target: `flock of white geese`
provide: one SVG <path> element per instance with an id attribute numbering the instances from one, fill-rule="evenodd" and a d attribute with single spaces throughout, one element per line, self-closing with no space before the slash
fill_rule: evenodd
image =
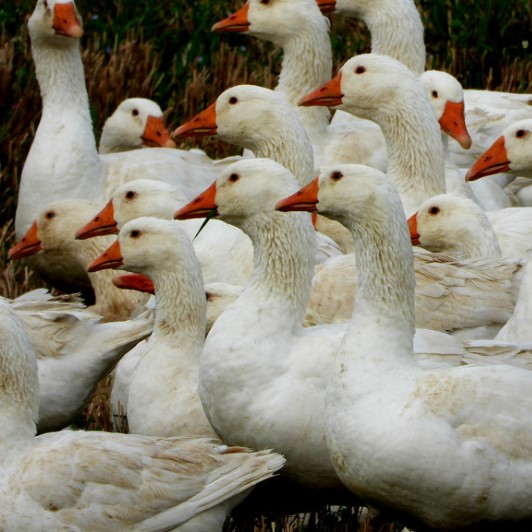
<path id="1" fill-rule="evenodd" d="M 84 30 L 74 0 L 38 0 L 27 25 L 43 104 L 42 117 L 23 169 L 16 218 L 17 244 L 9 251 L 10 259 L 27 259 L 46 281 L 68 293 L 93 291 L 95 304 L 86 309 L 78 295 L 53 297 L 42 288 L 12 301 L 0 298 L 1 530 L 80 530 L 219 531 L 228 513 L 260 482 L 279 473 L 308 488 L 351 491 L 356 501 L 388 513 L 416 530 L 529 530 L 532 521 L 532 271 L 526 265 L 532 250 L 531 190 L 526 179 L 532 177 L 532 101 L 529 95 L 464 90 L 454 77 L 441 72 L 425 72 L 423 28 L 413 0 L 249 0 L 241 9 L 213 26 L 213 31 L 246 33 L 283 47 L 282 69 L 276 90 L 246 85 L 228 88 L 208 108 L 177 129 L 173 137 L 212 135 L 246 149 L 245 156 L 213 160 L 200 150 L 177 150 L 156 103 L 139 98 L 124 101 L 105 125 L 98 149 L 93 134 L 79 42 Z M 362 18 L 372 34 L 372 53 L 351 57 L 333 78 L 327 12 Z M 127 422 L 129 434 L 64 430 L 85 407 L 99 380 L 114 369 L 111 409 L 116 428 Z"/>

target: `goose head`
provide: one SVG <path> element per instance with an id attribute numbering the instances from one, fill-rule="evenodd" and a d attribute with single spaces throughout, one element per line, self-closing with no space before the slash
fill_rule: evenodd
<path id="1" fill-rule="evenodd" d="M 186 204 L 186 199 L 178 187 L 156 180 L 141 179 L 126 183 L 117 188 L 108 204 L 87 223 L 78 229 L 75 235 L 77 239 L 84 239 L 102 235 L 118 233 L 119 229 L 128 221 L 143 216 L 172 219 L 176 206 Z"/>
<path id="2" fill-rule="evenodd" d="M 268 41 L 283 48 L 293 39 L 308 32 L 310 27 L 323 25 L 324 29 L 328 27 L 328 22 L 322 15 L 315 0 L 249 0 L 243 7 L 228 17 L 213 25 L 212 31 L 219 32 L 236 32 L 250 34 L 260 39 Z M 300 13 L 306 14 L 303 18 Z"/>
<path id="3" fill-rule="evenodd" d="M 454 139 L 460 144 L 462 148 L 467 149 L 471 146 L 471 139 L 466 127 L 464 106 L 463 89 L 459 81 L 453 76 L 441 71 L 425 71 L 419 78 L 426 92 L 429 97 L 442 131 Z"/>
<path id="4" fill-rule="evenodd" d="M 203 193 L 175 213 L 174 217 L 181 220 L 206 217 L 212 215 L 217 216 L 229 223 L 241 228 L 246 220 L 265 215 L 269 216 L 275 212 L 275 206 L 278 200 L 298 188 L 294 176 L 285 168 L 271 159 L 243 159 L 227 167 L 216 181 Z"/>
<path id="5" fill-rule="evenodd" d="M 115 111 L 107 120 L 104 125 L 100 141 L 100 153 L 104 154 L 115 152 L 126 151 L 143 147 L 157 147 L 176 148 L 175 144 L 171 138 L 166 126 L 162 111 L 158 104 L 145 98 L 130 98 L 122 102 Z"/>
<path id="6" fill-rule="evenodd" d="M 276 208 L 282 211 L 302 211 L 315 212 L 339 221 L 348 227 L 352 226 L 353 222 L 378 225 L 382 223 L 383 213 L 391 209 L 396 211 L 396 217 L 400 220 L 405 218 L 400 200 L 394 186 L 386 175 L 376 169 L 362 165 L 354 164 L 341 164 L 324 169 L 316 179 L 291 196 L 285 198 L 277 203 Z"/>
<path id="7" fill-rule="evenodd" d="M 495 140 L 488 150 L 480 157 L 466 175 L 466 181 L 472 181 L 483 177 L 502 172 L 510 172 L 528 177 L 532 177 L 532 119 L 526 119 L 514 123 L 507 127 L 499 138 Z"/>
<path id="8" fill-rule="evenodd" d="M 292 105 L 290 105 L 282 95 L 272 90 L 252 85 L 239 85 L 226 90 L 217 99 L 212 105 L 192 119 L 175 130 L 174 135 L 179 136 L 194 136 L 217 135 L 224 141 L 251 149 L 261 142 L 276 141 L 288 124 L 300 124 L 301 134 L 307 136 L 300 122 L 299 115 Z"/>
<path id="9" fill-rule="evenodd" d="M 417 213 L 408 220 L 409 229 L 413 245 L 419 245 L 429 251 L 448 254 L 458 259 L 470 258 L 476 256 L 500 256 L 501 252 L 494 230 L 484 212 L 472 201 L 456 194 L 442 194 L 428 199 L 420 207 Z"/>
<path id="10" fill-rule="evenodd" d="M 412 87 L 419 83 L 418 78 L 413 72 L 396 60 L 387 56 L 371 53 L 356 56 L 348 60 L 342 67 L 337 75 L 325 85 L 302 98 L 299 104 L 305 106 L 325 106 L 344 110 L 363 118 L 371 119 L 377 113 L 393 113 L 399 103 L 416 97 L 412 92 Z"/>
<path id="11" fill-rule="evenodd" d="M 126 223 L 121 229 L 117 240 L 101 255 L 92 261 L 87 267 L 89 272 L 94 272 L 109 268 L 118 269 L 126 269 L 134 273 L 146 275 L 152 279 L 157 277 L 158 272 L 171 271 L 189 266 L 190 256 L 194 255 L 190 240 L 178 224 L 170 220 L 164 220 L 148 217 L 141 217 Z M 199 266 L 196 260 L 197 270 Z"/>
<path id="12" fill-rule="evenodd" d="M 62 254 L 74 256 L 81 244 L 75 241 L 74 234 L 75 228 L 79 226 L 83 220 L 95 215 L 98 209 L 92 202 L 76 199 L 69 199 L 50 203 L 39 215 L 26 234 L 16 245 L 9 250 L 9 258 L 18 259 L 32 255 L 40 252 L 44 255 L 48 253 L 53 253 L 55 257 Z"/>
<path id="13" fill-rule="evenodd" d="M 32 41 L 41 40 L 50 42 L 57 46 L 67 45 L 72 39 L 77 40 L 83 35 L 83 28 L 80 16 L 75 3 L 73 0 L 38 0 L 35 8 L 27 23 Z"/>

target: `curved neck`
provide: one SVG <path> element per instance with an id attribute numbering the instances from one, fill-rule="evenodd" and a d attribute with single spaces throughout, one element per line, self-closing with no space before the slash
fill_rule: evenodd
<path id="1" fill-rule="evenodd" d="M 354 238 L 356 263 L 358 275 L 356 303 L 344 344 L 353 346 L 360 342 L 362 352 L 356 354 L 374 361 L 375 356 L 392 362 L 397 359 L 410 359 L 414 364 L 413 339 L 415 327 L 415 277 L 413 263 L 413 254 L 408 231 L 400 205 L 397 200 L 388 210 L 384 209 L 378 210 L 375 215 L 357 219 L 351 217 L 341 222 L 351 230 Z"/>
<path id="2" fill-rule="evenodd" d="M 251 301 L 254 306 L 259 305 L 264 301 L 277 306 L 291 323 L 298 325 L 302 323 L 309 297 L 314 268 L 314 259 L 316 247 L 316 238 L 309 213 L 284 213 L 276 212 L 269 215 L 259 214 L 246 219 L 239 227 L 251 238 L 254 250 L 254 269 L 247 286 L 240 298 L 247 301 Z"/>
<path id="3" fill-rule="evenodd" d="M 165 270 L 150 271 L 149 275 L 154 282 L 156 297 L 155 323 L 152 335 L 153 340 L 164 337 L 165 342 L 173 344 L 182 351 L 199 356 L 204 343 L 206 328 L 206 297 L 199 263 L 196 262 L 196 267 L 177 267 Z"/>
<path id="4" fill-rule="evenodd" d="M 388 168 L 387 173 L 392 179 L 402 199 L 405 212 L 409 216 L 415 212 L 423 201 L 435 195 L 445 193 L 446 189 L 445 180 L 445 164 L 439 124 L 426 96 L 419 91 L 404 93 L 403 100 L 403 105 L 394 105 L 389 108 L 385 105 L 381 106 L 374 114 L 372 118 L 381 128 L 385 137 L 388 154 Z"/>
<path id="5" fill-rule="evenodd" d="M 323 85 L 331 78 L 332 70 L 332 52 L 326 22 L 319 25 L 309 24 L 307 28 L 301 29 L 283 45 L 283 54 L 282 68 L 278 84 L 274 90 L 283 94 L 296 107 L 311 140 L 313 145 L 320 145 L 326 132 L 330 118 L 330 113 L 326 107 L 301 107 L 297 104 L 302 97 Z"/>
<path id="6" fill-rule="evenodd" d="M 425 48 L 423 36 L 424 31 L 421 19 L 413 0 L 394 0 L 388 5 L 380 5 L 375 1 L 363 18 L 371 34 L 371 52 L 390 56 L 400 61 L 417 74 L 421 74 L 425 69 Z"/>

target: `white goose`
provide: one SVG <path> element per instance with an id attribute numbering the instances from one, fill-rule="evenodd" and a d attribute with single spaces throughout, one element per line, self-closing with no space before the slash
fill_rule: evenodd
<path id="1" fill-rule="evenodd" d="M 85 309 L 76 297 L 68 296 L 51 297 L 43 288 L 25 294 L 10 302 L 11 306 L 23 324 L 27 335 L 38 357 L 39 389 L 39 413 L 37 429 L 39 433 L 62 429 L 72 423 L 75 417 L 79 415 L 88 402 L 99 380 L 105 376 L 124 353 L 128 352 L 142 338 L 151 333 L 154 321 L 148 316 L 140 316 L 134 320 L 114 323 L 101 323 L 101 317 Z"/>
<path id="2" fill-rule="evenodd" d="M 96 150 L 79 47 L 79 38 L 83 32 L 74 1 L 38 0 L 28 23 L 36 72 L 43 101 L 42 117 L 22 172 L 15 223 L 17 238 L 22 237 L 43 205 L 58 199 L 81 198 L 103 205 L 105 198 L 117 185 L 135 178 L 154 178 L 181 184 L 191 197 L 210 183 L 218 171 L 216 165 L 204 154 L 164 148 L 154 148 L 150 150 L 137 150 L 100 156 Z M 65 263 L 63 269 L 53 278 L 75 287 L 88 285 L 86 274 Z M 39 270 L 46 272 L 53 267 L 37 258 L 33 261 Z"/>
<path id="3" fill-rule="evenodd" d="M 413 259 L 400 199 L 390 181 L 355 165 L 335 167 L 321 176 L 319 182 L 287 200 L 306 210 L 315 209 L 341 220 L 354 234 L 360 288 L 349 329 L 333 363 L 335 369 L 327 387 L 326 404 L 327 445 L 338 475 L 355 494 L 369 503 L 398 514 L 410 526 L 443 529 L 507 525 L 532 520 L 532 511 L 527 494 L 532 491 L 532 394 L 532 373 L 506 365 L 422 370 L 415 361 L 412 346 L 415 316 Z"/>
<path id="4" fill-rule="evenodd" d="M 445 173 L 444 156 L 439 125 L 427 95 L 417 75 L 392 57 L 373 54 L 363 54 L 349 59 L 334 78 L 322 87 L 303 98 L 299 104 L 306 106 L 326 106 L 343 109 L 355 115 L 374 120 L 381 128 L 386 140 L 388 155 L 388 175 L 393 181 L 402 199 L 405 211 L 408 217 L 414 213 L 422 202 L 429 197 L 445 192 Z"/>
<path id="5" fill-rule="evenodd" d="M 89 271 L 124 267 L 136 273 L 145 274 L 153 281 L 157 295 L 154 330 L 144 347 L 142 356 L 131 377 L 127 402 L 127 416 L 130 433 L 157 436 L 179 436 L 188 435 L 217 437 L 206 418 L 198 395 L 197 380 L 199 358 L 205 338 L 207 304 L 199 262 L 196 257 L 189 237 L 176 222 L 145 217 L 133 220 L 125 224 L 121 230 L 117 241 L 88 266 Z"/>
<path id="6" fill-rule="evenodd" d="M 250 454 L 246 449 L 228 447 L 206 439 L 176 438 L 165 439 L 141 436 L 78 431 L 64 431 L 34 437 L 38 406 L 37 361 L 20 322 L 7 302 L 0 298 L 0 363 L 2 378 L 0 418 L 4 428 L 0 442 L 2 450 L 0 492 L 3 504 L 0 513 L 0 527 L 4 530 L 59 530 L 64 529 L 87 530 L 107 530 L 111 529 L 209 531 L 221 529 L 228 512 L 245 497 L 246 491 L 256 483 L 272 476 L 284 463 L 280 455 L 266 451 Z"/>
<path id="7" fill-rule="evenodd" d="M 174 212 L 188 202 L 180 188 L 157 180 L 134 180 L 117 188 L 106 206 L 87 223 L 76 231 L 76 238 L 81 239 L 110 234 L 116 234 L 126 222 L 139 217 L 146 216 L 172 220 Z M 202 224 L 199 220 L 176 222 L 193 242 L 195 251 L 200 263 L 205 283 L 220 282 L 243 286 L 249 277 L 253 266 L 253 251 L 250 239 L 236 228 L 216 219 L 199 232 Z"/>
<path id="8" fill-rule="evenodd" d="M 327 19 L 322 16 L 314 0 L 281 0 L 264 2 L 260 0 L 249 0 L 241 9 L 213 26 L 213 31 L 232 32 L 243 32 L 271 42 L 283 48 L 283 62 L 278 84 L 274 90 L 283 96 L 295 107 L 301 97 L 321 85 L 330 77 L 332 68 L 332 52 L 328 33 L 329 25 Z M 344 122 L 334 127 L 329 126 L 330 115 L 326 109 L 304 109 L 299 108 L 298 112 L 308 133 L 313 146 L 316 167 L 345 158 L 349 161 L 368 164 L 384 170 L 386 166 L 386 148 L 381 131 L 373 122 L 348 116 L 349 123 Z"/>
<path id="9" fill-rule="evenodd" d="M 67 262 L 84 268 L 93 258 L 101 253 L 112 241 L 110 237 L 81 241 L 74 239 L 76 229 L 86 220 L 94 216 L 98 211 L 97 206 L 90 202 L 78 199 L 69 199 L 54 202 L 48 205 L 41 212 L 27 233 L 10 251 L 10 258 L 18 259 L 38 254 L 44 255 L 44 260 L 49 264 L 56 264 L 59 272 L 63 262 Z M 121 290 L 114 286 L 111 281 L 113 276 L 112 271 L 89 275 L 90 281 L 95 293 L 95 304 L 89 309 L 103 316 L 105 321 L 116 321 L 128 319 L 137 308 L 139 304 L 146 302 L 146 297 L 138 293 Z"/>
<path id="10" fill-rule="evenodd" d="M 171 138 L 166 126 L 162 110 L 156 102 L 145 98 L 130 98 L 123 101 L 106 121 L 102 129 L 99 145 L 99 154 L 105 154 L 126 151 L 147 147 L 157 147 L 176 148 L 175 144 Z"/>
<path id="11" fill-rule="evenodd" d="M 324 12 L 334 11 L 362 19 L 370 31 L 372 43 L 372 52 L 393 57 L 400 61 L 419 74 L 425 69 L 425 48 L 423 40 L 423 28 L 420 15 L 413 0 L 388 0 L 377 2 L 370 0 L 316 0 Z M 494 137 L 498 136 L 506 126 L 522 118 L 532 118 L 531 95 L 479 90 L 466 90 L 464 93 L 467 125 L 473 139 L 473 145 L 468 152 L 463 152 L 454 141 L 450 143 L 451 153 L 455 162 L 460 166 L 469 167 L 477 156 L 484 151 Z"/>

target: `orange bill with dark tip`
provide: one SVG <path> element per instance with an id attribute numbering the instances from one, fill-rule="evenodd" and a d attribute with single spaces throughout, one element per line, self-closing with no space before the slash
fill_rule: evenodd
<path id="1" fill-rule="evenodd" d="M 146 293 L 155 294 L 155 288 L 152 280 L 148 277 L 142 274 L 125 274 L 113 278 L 112 281 L 115 286 L 122 289 L 131 289 Z"/>
<path id="2" fill-rule="evenodd" d="M 469 149 L 472 143 L 465 121 L 464 102 L 455 102 L 447 101 L 443 114 L 439 121 L 441 129 L 459 143 L 462 148 Z"/>
<path id="3" fill-rule="evenodd" d="M 420 235 L 418 234 L 417 227 L 417 212 L 411 216 L 408 220 L 408 225 L 411 238 L 411 243 L 416 246 L 419 245 L 419 241 Z"/>
<path id="4" fill-rule="evenodd" d="M 59 35 L 74 38 L 80 38 L 83 34 L 83 29 L 74 2 L 68 3 L 55 3 L 53 10 L 53 22 L 52 27 L 57 35 Z"/>
<path id="5" fill-rule="evenodd" d="M 175 148 L 177 147 L 175 143 L 171 138 L 170 134 L 167 128 L 163 117 L 157 117 L 150 115 L 147 118 L 146 124 L 141 138 L 144 145 L 152 147 L 158 147 Z"/>
<path id="6" fill-rule="evenodd" d="M 209 216 L 213 210 L 215 211 L 214 216 L 218 215 L 216 201 L 215 203 L 216 191 L 216 181 L 213 184 L 189 203 L 174 213 L 174 219 L 185 220 L 195 218 L 203 218 Z"/>
<path id="7" fill-rule="evenodd" d="M 317 212 L 318 195 L 319 187 L 318 178 L 317 178 L 297 192 L 290 196 L 279 201 L 276 205 L 276 210 L 284 211 L 300 211 Z"/>
<path id="8" fill-rule="evenodd" d="M 323 106 L 334 107 L 342 104 L 343 95 L 341 89 L 341 84 L 342 74 L 340 71 L 336 76 L 320 88 L 305 96 L 300 100 L 299 105 L 302 106 Z"/>
<path id="9" fill-rule="evenodd" d="M 98 236 L 118 233 L 117 223 L 114 218 L 114 211 L 113 200 L 111 199 L 103 209 L 89 222 L 79 229 L 77 231 L 74 238 L 82 240 Z"/>
<path id="10" fill-rule="evenodd" d="M 119 267 L 124 265 L 120 247 L 118 239 L 101 255 L 92 261 L 87 267 L 87 272 L 96 272 L 105 269 L 110 269 Z"/>
<path id="11" fill-rule="evenodd" d="M 334 12 L 336 9 L 336 0 L 317 0 L 317 2 L 318 6 L 323 14 L 330 13 Z"/>
<path id="12" fill-rule="evenodd" d="M 38 230 L 37 221 L 35 221 L 21 240 L 9 250 L 8 255 L 9 259 L 14 260 L 19 259 L 36 254 L 42 250 L 41 243 L 38 237 Z"/>
<path id="13" fill-rule="evenodd" d="M 507 172 L 511 170 L 510 166 L 511 162 L 508 157 L 505 146 L 505 141 L 504 136 L 500 136 L 490 147 L 476 162 L 473 166 L 467 173 L 465 177 L 465 181 L 472 181 L 483 177 L 502 172 Z"/>
<path id="14" fill-rule="evenodd" d="M 217 135 L 216 108 L 216 101 L 213 104 L 186 123 L 177 128 L 174 132 L 174 137 L 179 136 L 202 136 Z"/>
<path id="15" fill-rule="evenodd" d="M 212 26 L 211 31 L 216 32 L 244 32 L 249 31 L 250 24 L 248 19 L 249 3 L 246 3 L 243 7 L 228 17 L 216 23 Z"/>

